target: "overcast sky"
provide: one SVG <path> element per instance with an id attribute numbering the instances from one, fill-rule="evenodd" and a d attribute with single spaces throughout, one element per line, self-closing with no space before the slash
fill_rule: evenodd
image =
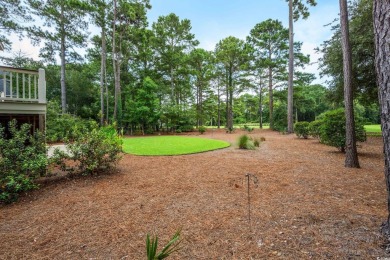
<path id="1" fill-rule="evenodd" d="M 159 16 L 174 13 L 182 19 L 186 18 L 191 21 L 192 31 L 195 35 L 196 39 L 200 41 L 200 47 L 209 50 L 213 50 L 217 42 L 226 37 L 233 36 L 244 39 L 255 25 L 270 18 L 280 20 L 287 29 L 288 25 L 288 4 L 283 0 L 151 0 L 152 8 L 148 14 L 150 26 Z M 313 50 L 323 42 L 331 37 L 330 27 L 323 26 L 328 24 L 338 17 L 339 1 L 335 0 L 317 0 L 317 6 L 310 9 L 310 17 L 306 20 L 301 20 L 295 23 L 295 41 L 299 41 L 303 42 L 302 52 L 310 54 L 312 65 L 306 68 L 307 72 L 315 73 L 318 78 L 314 83 L 322 83 L 325 79 L 319 79 L 318 74 L 318 69 L 315 63 L 320 55 Z M 12 51 L 16 52 L 20 50 L 27 55 L 37 59 L 39 48 L 31 46 L 28 40 L 19 41 L 18 37 L 11 37 L 14 42 Z"/>

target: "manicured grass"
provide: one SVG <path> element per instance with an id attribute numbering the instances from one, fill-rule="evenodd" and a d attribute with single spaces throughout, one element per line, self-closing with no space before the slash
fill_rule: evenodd
<path id="1" fill-rule="evenodd" d="M 368 137 L 369 136 L 380 136 L 382 135 L 381 130 L 381 125 L 377 124 L 378 125 L 365 125 L 364 127 L 366 131 Z"/>
<path id="2" fill-rule="evenodd" d="M 366 132 L 377 133 L 381 133 L 381 125 L 377 124 L 379 125 L 365 125 L 364 127 L 366 131 Z"/>
<path id="3" fill-rule="evenodd" d="M 177 155 L 198 153 L 208 151 L 229 147 L 230 145 L 229 143 L 224 141 L 218 140 L 195 137 L 173 136 L 160 136 L 156 137 L 148 137 L 126 138 L 123 139 L 123 151 L 126 153 L 138 155 L 150 155 L 154 156 L 163 155 Z"/>

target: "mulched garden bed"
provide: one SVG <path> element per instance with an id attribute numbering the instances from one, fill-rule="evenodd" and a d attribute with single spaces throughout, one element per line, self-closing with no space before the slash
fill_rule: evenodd
<path id="1" fill-rule="evenodd" d="M 145 240 L 147 233 L 159 235 L 161 246 L 174 234 L 177 229 L 182 228 L 183 248 L 170 259 L 266 259 L 270 258 L 291 259 L 366 259 L 386 256 L 382 248 L 383 240 L 379 232 L 380 223 L 386 218 L 386 191 L 383 173 L 382 138 L 371 138 L 359 148 L 361 169 L 348 169 L 344 167 L 344 156 L 334 148 L 323 145 L 314 139 L 298 139 L 293 135 L 284 135 L 267 130 L 256 130 L 249 135 L 267 138 L 256 151 L 239 150 L 235 144 L 228 148 L 199 154 L 163 157 L 149 157 L 124 155 L 114 173 L 94 177 L 64 178 L 43 183 L 40 190 L 31 192 L 17 203 L 0 207 L 0 259 L 146 259 Z M 221 130 L 209 130 L 202 137 L 215 138 L 235 143 L 241 131 L 229 135 Z M 258 180 L 257 184 L 251 183 L 251 224 L 249 226 L 246 176 L 247 172 L 253 174 Z"/>

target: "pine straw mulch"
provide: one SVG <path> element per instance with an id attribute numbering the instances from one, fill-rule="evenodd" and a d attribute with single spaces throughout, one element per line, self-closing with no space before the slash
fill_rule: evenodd
<path id="1" fill-rule="evenodd" d="M 344 155 L 333 148 L 320 144 L 315 139 L 301 140 L 292 135 L 283 135 L 267 130 L 256 130 L 250 135 L 266 137 L 266 141 L 255 151 L 238 150 L 235 143 L 229 148 L 200 154 L 165 157 L 149 157 L 124 155 L 115 173 L 94 177 L 64 179 L 44 184 L 41 189 L 30 193 L 15 204 L 0 207 L 0 259 L 145 259 L 145 238 L 147 233 L 158 234 L 161 242 L 165 244 L 178 228 L 182 228 L 183 248 L 170 259 L 267 259 L 271 258 L 290 259 L 366 259 L 386 256 L 382 248 L 383 240 L 379 232 L 380 223 L 386 218 L 386 193 L 383 173 L 382 138 L 371 138 L 359 148 L 361 169 L 348 169 L 344 167 Z M 254 174 L 258 180 L 257 186 L 251 183 L 251 228 L 248 221 L 247 194 L 245 173 Z M 228 134 L 217 130 L 209 131 L 203 137 L 222 139 L 234 143 L 241 133 Z"/>

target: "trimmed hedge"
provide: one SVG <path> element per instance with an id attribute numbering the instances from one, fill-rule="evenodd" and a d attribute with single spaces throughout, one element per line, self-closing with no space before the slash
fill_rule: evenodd
<path id="1" fill-rule="evenodd" d="M 346 130 L 345 126 L 346 124 L 346 120 L 345 116 L 344 109 L 338 109 L 330 111 L 323 114 L 322 123 L 320 127 L 320 141 L 325 144 L 336 147 L 341 151 L 344 152 L 345 150 L 346 134 Z M 364 129 L 363 121 L 359 118 L 355 118 L 355 127 L 356 139 L 358 142 L 362 142 L 366 141 L 366 133 Z"/>
<path id="2" fill-rule="evenodd" d="M 294 124 L 294 131 L 296 135 L 300 138 L 302 138 L 307 139 L 309 135 L 309 122 L 303 121 L 302 122 L 298 122 Z"/>

